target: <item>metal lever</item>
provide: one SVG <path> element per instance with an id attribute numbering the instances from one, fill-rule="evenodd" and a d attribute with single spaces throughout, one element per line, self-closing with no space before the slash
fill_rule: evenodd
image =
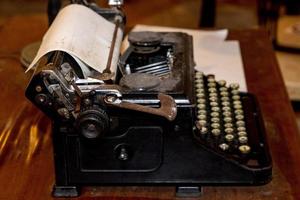
<path id="1" fill-rule="evenodd" d="M 114 95 L 106 95 L 104 99 L 104 102 L 109 105 L 121 108 L 133 110 L 141 112 L 147 113 L 164 117 L 170 121 L 173 121 L 176 117 L 177 113 L 177 109 L 176 104 L 174 100 L 171 96 L 160 93 L 158 95 L 158 99 L 160 100 L 160 104 L 161 104 L 160 108 L 154 108 L 150 107 L 123 101 Z"/>
<path id="2" fill-rule="evenodd" d="M 114 72 L 111 71 L 111 67 L 113 56 L 115 45 L 117 37 L 118 30 L 120 26 L 120 20 L 121 19 L 117 18 L 115 20 L 115 26 L 112 39 L 111 45 L 110 49 L 107 63 L 106 67 L 101 74 L 98 75 L 94 78 L 102 80 L 107 80 L 111 79 L 114 75 Z"/>

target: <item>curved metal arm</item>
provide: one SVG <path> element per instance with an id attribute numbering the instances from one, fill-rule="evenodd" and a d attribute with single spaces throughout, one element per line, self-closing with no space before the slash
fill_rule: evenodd
<path id="1" fill-rule="evenodd" d="M 158 95 L 158 99 L 160 100 L 160 104 L 161 104 L 160 108 L 154 108 L 150 107 L 123 101 L 117 97 L 112 95 L 106 95 L 104 99 L 104 102 L 109 105 L 121 108 L 147 113 L 164 117 L 170 121 L 172 121 L 176 118 L 177 114 L 177 109 L 175 101 L 171 96 L 160 93 Z"/>

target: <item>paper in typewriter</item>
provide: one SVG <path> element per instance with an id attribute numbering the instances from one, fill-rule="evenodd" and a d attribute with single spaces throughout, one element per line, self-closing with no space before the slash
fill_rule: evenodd
<path id="1" fill-rule="evenodd" d="M 146 31 L 169 32 L 183 32 L 188 34 L 193 37 L 193 44 L 194 58 L 196 65 L 195 69 L 201 71 L 207 74 L 214 74 L 217 80 L 225 80 L 229 83 L 240 83 L 240 91 L 247 91 L 247 87 L 244 72 L 239 43 L 238 41 L 226 41 L 228 30 L 206 31 L 187 29 L 154 26 L 142 25 L 136 25 L 132 31 Z M 123 43 L 122 50 L 124 50 L 128 45 L 127 39 L 125 39 Z"/>
<path id="2" fill-rule="evenodd" d="M 39 50 L 35 58 L 29 67 L 27 71 L 34 67 L 43 56 L 49 52 L 58 50 L 66 52 L 75 58 L 76 61 L 83 67 L 83 63 L 101 73 L 105 69 L 108 59 L 115 25 L 85 6 L 76 4 L 72 4 L 67 6 L 61 10 L 44 36 Z M 117 65 L 123 33 L 120 28 L 118 32 L 113 55 L 111 71 L 115 72 Z"/>

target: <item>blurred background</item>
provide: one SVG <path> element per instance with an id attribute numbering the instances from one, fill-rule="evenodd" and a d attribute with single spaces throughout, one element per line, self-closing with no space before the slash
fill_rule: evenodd
<path id="1" fill-rule="evenodd" d="M 235 29 L 264 28 L 269 32 L 270 39 L 273 43 L 276 54 L 289 96 L 292 103 L 300 126 L 300 107 L 298 102 L 300 101 L 300 4 L 300 0 L 154 0 L 150 1 L 140 0 L 125 0 L 125 4 L 124 8 L 128 21 L 127 26 L 132 27 L 137 24 L 142 24 L 166 26 L 197 29 L 198 28 L 224 28 Z M 9 19 L 26 15 L 33 15 L 44 16 L 47 21 L 47 0 L 0 0 L 0 30 L 4 23 L 9 22 Z M 95 2 L 102 6 L 107 6 L 107 1 L 101 0 Z M 0 53 L 6 52 L 6 49 L 0 45 Z M 63 0 L 63 5 L 69 1 Z"/>

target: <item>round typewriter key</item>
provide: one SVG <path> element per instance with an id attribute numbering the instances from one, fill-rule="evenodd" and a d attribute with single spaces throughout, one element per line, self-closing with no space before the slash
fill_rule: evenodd
<path id="1" fill-rule="evenodd" d="M 204 87 L 203 83 L 197 83 L 196 86 L 196 88 L 203 88 Z"/>
<path id="2" fill-rule="evenodd" d="M 230 117 L 226 117 L 222 120 L 224 120 L 224 122 L 229 123 L 227 122 L 232 122 L 232 118 Z"/>
<path id="3" fill-rule="evenodd" d="M 225 133 L 229 134 L 233 133 L 234 129 L 233 131 L 233 128 L 225 128 Z"/>
<path id="4" fill-rule="evenodd" d="M 233 141 L 234 137 L 232 134 L 226 134 L 225 137 L 226 141 L 230 142 Z"/>
<path id="5" fill-rule="evenodd" d="M 241 109 L 242 107 L 242 105 L 234 105 L 234 107 L 233 105 L 234 109 Z"/>
<path id="6" fill-rule="evenodd" d="M 216 129 L 212 129 L 211 132 L 214 136 L 219 136 L 221 132 L 220 129 L 214 128 Z"/>
<path id="7" fill-rule="evenodd" d="M 231 123 L 225 123 L 224 126 L 226 128 L 232 128 L 233 126 L 233 124 Z"/>
<path id="8" fill-rule="evenodd" d="M 199 109 L 205 109 L 206 107 L 206 105 L 204 104 L 198 104 L 197 107 Z"/>
<path id="9" fill-rule="evenodd" d="M 220 95 L 223 97 L 228 97 L 229 95 L 230 94 L 226 91 L 222 91 L 221 93 L 220 91 Z"/>
<path id="10" fill-rule="evenodd" d="M 240 136 L 238 139 L 240 143 L 244 144 L 247 143 L 248 139 L 246 136 Z"/>
<path id="11" fill-rule="evenodd" d="M 196 72 L 196 77 L 202 77 L 203 76 L 203 72 L 199 71 Z"/>
<path id="12" fill-rule="evenodd" d="M 248 154 L 249 153 L 251 149 L 250 146 L 246 145 L 242 145 L 240 146 L 239 147 L 239 151 L 243 154 Z"/>
<path id="13" fill-rule="evenodd" d="M 238 95 L 233 95 L 232 98 L 234 100 L 239 100 L 240 98 L 240 96 Z"/>
<path id="14" fill-rule="evenodd" d="M 219 148 L 223 150 L 224 151 L 228 150 L 229 149 L 229 145 L 225 143 L 223 143 L 219 145 Z"/>
<path id="15" fill-rule="evenodd" d="M 224 113 L 223 111 L 223 116 L 228 117 L 232 116 L 231 115 L 231 112 L 227 111 L 225 111 Z"/>
<path id="16" fill-rule="evenodd" d="M 217 93 L 209 93 L 209 96 L 212 97 L 217 97 L 218 96 Z"/>
<path id="17" fill-rule="evenodd" d="M 239 109 L 237 109 L 233 112 L 237 115 L 242 115 L 243 114 L 243 110 Z"/>
<path id="18" fill-rule="evenodd" d="M 240 120 L 236 122 L 236 125 L 239 127 L 244 127 L 245 126 L 245 122 L 241 120 Z"/>
<path id="19" fill-rule="evenodd" d="M 239 89 L 239 84 L 235 83 L 231 83 L 229 86 L 230 88 L 238 90 L 236 89 Z"/>
<path id="20" fill-rule="evenodd" d="M 225 101 L 225 102 L 220 103 L 222 104 L 222 106 L 226 107 L 224 106 L 229 107 L 230 105 L 230 103 Z"/>
<path id="21" fill-rule="evenodd" d="M 229 88 L 224 87 L 221 87 L 218 89 L 222 92 L 226 91 L 227 93 L 228 89 Z"/>
<path id="22" fill-rule="evenodd" d="M 201 104 L 205 104 L 206 100 L 203 98 L 199 98 L 198 100 L 197 98 L 197 103 Z"/>
<path id="23" fill-rule="evenodd" d="M 217 107 L 213 107 L 210 109 L 214 112 L 216 112 L 220 111 L 220 107 L 219 107 L 215 106 Z"/>
<path id="24" fill-rule="evenodd" d="M 219 118 L 215 117 L 214 117 L 210 119 L 212 120 L 211 121 L 214 123 L 217 123 L 221 120 Z"/>
<path id="25" fill-rule="evenodd" d="M 232 90 L 231 93 L 233 95 L 238 95 L 239 93 L 239 91 L 237 90 Z"/>
<path id="26" fill-rule="evenodd" d="M 205 94 L 203 93 L 197 93 L 196 96 L 198 98 L 204 98 L 205 96 Z"/>
<path id="27" fill-rule="evenodd" d="M 220 128 L 220 124 L 218 123 L 212 123 L 211 126 L 213 129 L 217 129 Z"/>
<path id="28" fill-rule="evenodd" d="M 242 104 L 241 101 L 237 100 L 235 101 L 233 101 L 233 105 L 241 105 Z"/>
<path id="29" fill-rule="evenodd" d="M 222 109 L 224 112 L 229 111 L 231 111 L 231 108 L 227 106 L 226 107 L 222 107 Z"/>
<path id="30" fill-rule="evenodd" d="M 210 102 L 210 106 L 214 107 L 218 106 L 218 103 L 216 102 Z"/>
<path id="31" fill-rule="evenodd" d="M 206 85 L 211 88 L 215 88 L 216 87 L 216 83 L 215 82 L 211 82 Z"/>
<path id="32" fill-rule="evenodd" d="M 207 79 L 215 79 L 215 75 L 213 74 L 208 74 L 207 77 Z"/>
<path id="33" fill-rule="evenodd" d="M 208 78 L 207 81 L 209 83 L 215 83 L 215 79 L 213 78 Z"/>
<path id="34" fill-rule="evenodd" d="M 237 115 L 234 117 L 238 120 L 243 120 L 244 118 L 244 116 L 242 115 Z"/>
<path id="35" fill-rule="evenodd" d="M 218 84 L 223 87 L 224 86 L 226 85 L 226 81 L 224 80 L 220 80 L 219 79 Z"/>
<path id="36" fill-rule="evenodd" d="M 203 79 L 197 79 L 196 78 L 195 83 L 203 83 Z"/>
<path id="37" fill-rule="evenodd" d="M 204 88 L 198 88 L 197 90 L 196 88 L 196 93 L 205 93 L 205 92 Z"/>
<path id="38" fill-rule="evenodd" d="M 208 91 L 212 93 L 213 92 L 217 92 L 217 89 L 215 88 L 209 88 Z"/>
<path id="39" fill-rule="evenodd" d="M 211 114 L 211 117 L 218 117 L 219 115 L 219 113 L 217 112 L 211 112 L 210 116 Z"/>
<path id="40" fill-rule="evenodd" d="M 221 101 L 226 102 L 230 101 L 230 98 L 228 97 L 221 97 Z"/>
<path id="41" fill-rule="evenodd" d="M 198 121 L 199 125 L 203 126 L 207 125 L 207 121 L 205 120 L 200 120 Z"/>
<path id="42" fill-rule="evenodd" d="M 203 125 L 200 129 L 200 133 L 202 134 L 206 134 L 208 131 L 208 129 L 204 126 Z"/>
<path id="43" fill-rule="evenodd" d="M 209 100 L 212 102 L 217 102 L 218 100 L 218 98 L 213 96 L 214 97 L 210 97 Z"/>
<path id="44" fill-rule="evenodd" d="M 244 131 L 240 131 L 238 132 L 238 136 L 241 136 L 239 137 L 243 136 L 247 136 L 247 133 Z"/>
<path id="45" fill-rule="evenodd" d="M 206 115 L 207 111 L 205 110 L 198 110 L 198 115 Z"/>
<path id="46" fill-rule="evenodd" d="M 206 115 L 200 114 L 196 116 L 198 117 L 197 118 L 200 120 L 205 120 L 206 119 Z"/>
<path id="47" fill-rule="evenodd" d="M 244 127 L 238 127 L 237 130 L 239 132 L 246 131 L 246 128 Z"/>

